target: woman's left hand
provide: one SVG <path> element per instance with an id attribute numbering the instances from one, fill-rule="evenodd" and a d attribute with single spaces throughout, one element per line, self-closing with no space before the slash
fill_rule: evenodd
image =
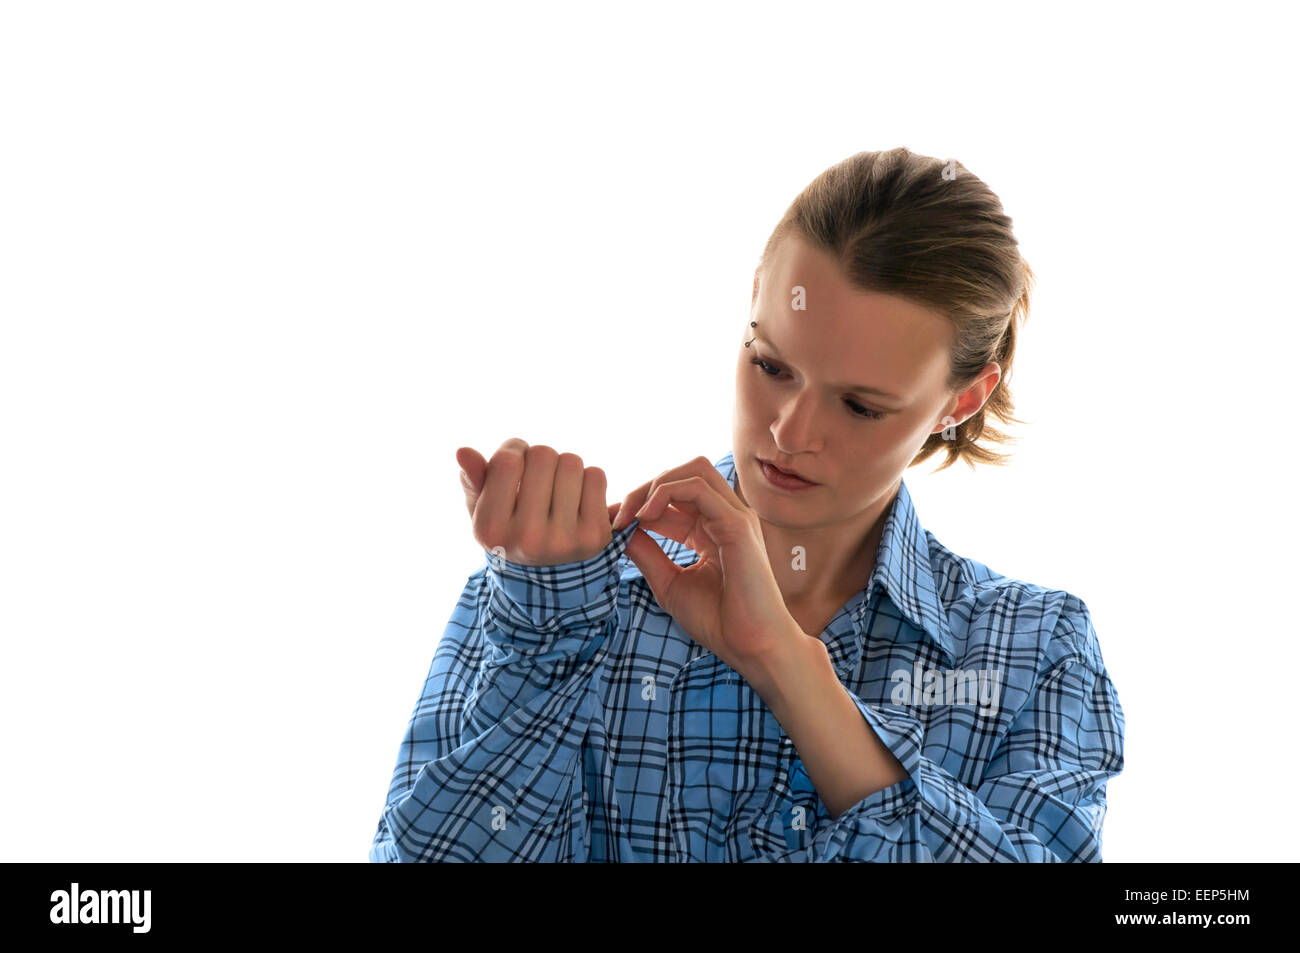
<path id="1" fill-rule="evenodd" d="M 775 662 L 806 636 L 789 613 L 770 566 L 759 517 L 736 493 L 707 458 L 702 456 L 666 472 L 628 495 L 612 529 L 619 530 L 638 517 L 642 523 L 627 544 L 626 553 L 642 573 L 659 603 L 687 633 L 742 676 L 770 672 Z M 700 560 L 685 569 L 674 563 L 642 529 L 646 528 L 697 551 Z"/>

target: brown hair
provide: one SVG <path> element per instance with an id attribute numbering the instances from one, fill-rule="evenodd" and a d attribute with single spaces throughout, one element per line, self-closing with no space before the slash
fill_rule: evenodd
<path id="1" fill-rule="evenodd" d="M 885 151 L 861 152 L 823 171 L 795 198 L 768 240 L 758 266 L 763 269 L 779 242 L 794 229 L 806 241 L 836 258 L 848 282 L 857 289 L 899 296 L 943 313 L 955 328 L 948 385 L 957 394 L 970 385 L 989 361 L 998 363 L 1002 374 L 983 407 L 955 429 L 955 439 L 944 439 L 943 432 L 931 434 L 908 467 L 944 449 L 948 455 L 938 471 L 961 459 L 973 469 L 976 462 L 1002 465 L 1010 458 L 976 442 L 1013 443 L 1015 438 L 989 424 L 990 417 L 1005 423 L 1025 423 L 1012 415 L 1014 407 L 1008 384 L 1019 327 L 1027 320 L 1033 273 L 1019 253 L 1011 222 L 993 191 L 959 162 L 920 155 L 901 147 Z"/>

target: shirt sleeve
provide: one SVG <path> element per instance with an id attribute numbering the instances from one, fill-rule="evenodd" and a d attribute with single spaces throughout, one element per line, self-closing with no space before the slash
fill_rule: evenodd
<path id="1" fill-rule="evenodd" d="M 991 758 L 978 787 L 970 788 L 922 753 L 924 728 L 913 714 L 871 705 L 850 691 L 863 716 L 902 765 L 908 777 L 870 795 L 831 821 L 819 799 L 817 815 L 826 817 L 807 846 L 761 857 L 762 861 L 970 862 L 1015 861 L 1062 862 L 1100 862 L 1107 780 L 1123 770 L 1124 715 L 1114 686 L 1105 670 L 1087 607 L 1071 596 L 1075 609 L 1061 612 L 1053 636 L 1057 658 L 1039 679 L 1033 696 L 1019 712 Z M 794 787 L 812 787 L 798 760 Z"/>
<path id="2" fill-rule="evenodd" d="M 587 726 L 601 709 L 594 687 L 601 663 L 617 630 L 618 563 L 636 523 L 617 533 L 603 551 L 588 560 L 556 566 L 525 566 L 488 554 L 486 566 L 470 577 L 439 643 L 400 749 L 388 796 L 368 855 L 372 862 L 450 861 L 575 860 L 585 858 L 588 808 L 581 751 Z"/>

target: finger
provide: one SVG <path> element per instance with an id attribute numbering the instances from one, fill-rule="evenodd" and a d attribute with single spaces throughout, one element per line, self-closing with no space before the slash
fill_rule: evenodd
<path id="1" fill-rule="evenodd" d="M 659 485 L 690 467 L 703 458 L 697 458 L 681 466 L 664 471 L 652 480 L 642 484 L 628 494 L 620 511 L 620 516 L 614 525 L 617 530 L 623 528 L 633 520 L 635 513 L 642 508 L 649 497 Z"/>
<path id="2" fill-rule="evenodd" d="M 476 503 L 482 490 L 487 468 L 487 461 L 475 449 L 468 447 L 461 447 L 456 450 L 456 459 L 461 471 L 461 482 L 465 492 L 466 502 L 469 513 L 472 519 Z"/>
<path id="3" fill-rule="evenodd" d="M 728 482 L 707 457 L 701 456 L 693 460 L 684 468 L 686 475 L 694 475 L 701 476 L 709 486 L 715 490 L 723 501 L 736 510 L 744 512 L 748 508 Z"/>
<path id="4" fill-rule="evenodd" d="M 648 482 L 628 493 L 619 509 L 612 525 L 614 530 L 620 530 L 626 527 L 631 521 L 632 515 L 643 505 L 652 483 Z"/>
<path id="5" fill-rule="evenodd" d="M 610 508 L 606 503 L 607 477 L 600 467 L 588 467 L 584 469 L 578 518 L 580 525 L 593 525 L 602 533 L 608 530 L 611 521 Z"/>
<path id="6" fill-rule="evenodd" d="M 558 454 L 550 505 L 550 521 L 553 526 L 563 532 L 570 532 L 577 527 L 579 520 L 579 510 L 585 479 L 583 462 L 578 455 L 571 453 Z"/>
<path id="7" fill-rule="evenodd" d="M 674 563 L 644 530 L 638 528 L 632 535 L 625 549 L 629 559 L 638 567 L 660 605 L 667 610 L 670 590 L 678 575 L 687 571 Z"/>
<path id="8" fill-rule="evenodd" d="M 689 545 L 688 539 L 695 528 L 701 515 L 698 509 L 688 501 L 681 500 L 667 506 L 654 520 L 647 519 L 644 515 L 640 517 L 641 527 L 652 531 L 666 538 Z"/>
<path id="9" fill-rule="evenodd" d="M 514 512 L 514 518 L 520 528 L 526 527 L 533 531 L 533 538 L 540 539 L 550 519 L 550 511 L 558 454 L 553 448 L 546 445 L 532 445 L 525 452 L 525 467 Z"/>
<path id="10" fill-rule="evenodd" d="M 518 484 L 524 471 L 526 443 L 518 438 L 510 438 L 502 443 L 488 463 L 485 480 L 474 511 L 475 529 L 494 537 L 500 537 L 504 532 L 514 511 Z"/>
<path id="11" fill-rule="evenodd" d="M 699 456 L 684 464 L 666 471 L 651 481 L 634 490 L 626 499 L 621 519 L 623 524 L 629 523 L 632 517 L 662 484 L 697 475 L 702 478 L 736 509 L 743 511 L 745 506 L 725 479 L 707 457 Z M 616 523 L 615 528 L 623 528 Z"/>
<path id="12" fill-rule="evenodd" d="M 650 493 L 660 485 L 694 476 L 701 477 L 712 487 L 730 501 L 734 501 L 739 506 L 743 506 L 734 491 L 706 456 L 699 456 L 681 465 L 659 475 L 653 482 Z"/>
<path id="13" fill-rule="evenodd" d="M 725 519 L 739 515 L 739 509 L 733 506 L 702 476 L 691 476 L 684 479 L 665 483 L 656 488 L 636 516 L 646 521 L 655 521 L 673 504 L 681 506 L 692 505 L 699 514 L 708 519 Z"/>

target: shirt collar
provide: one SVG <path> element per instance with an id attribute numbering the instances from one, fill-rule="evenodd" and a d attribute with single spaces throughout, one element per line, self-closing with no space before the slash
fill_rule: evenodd
<path id="1" fill-rule="evenodd" d="M 921 525 L 904 479 L 900 484 L 885 521 L 873 571 L 866 587 L 853 598 L 836 617 L 823 634 L 837 671 L 857 665 L 866 641 L 866 618 L 871 598 L 878 588 L 883 588 L 905 619 L 946 654 L 949 659 L 954 659 L 952 634 L 947 623 L 947 614 L 940 601 L 930 560 L 930 547 L 926 532 Z M 737 483 L 734 451 L 730 451 L 714 465 L 734 490 Z"/>

